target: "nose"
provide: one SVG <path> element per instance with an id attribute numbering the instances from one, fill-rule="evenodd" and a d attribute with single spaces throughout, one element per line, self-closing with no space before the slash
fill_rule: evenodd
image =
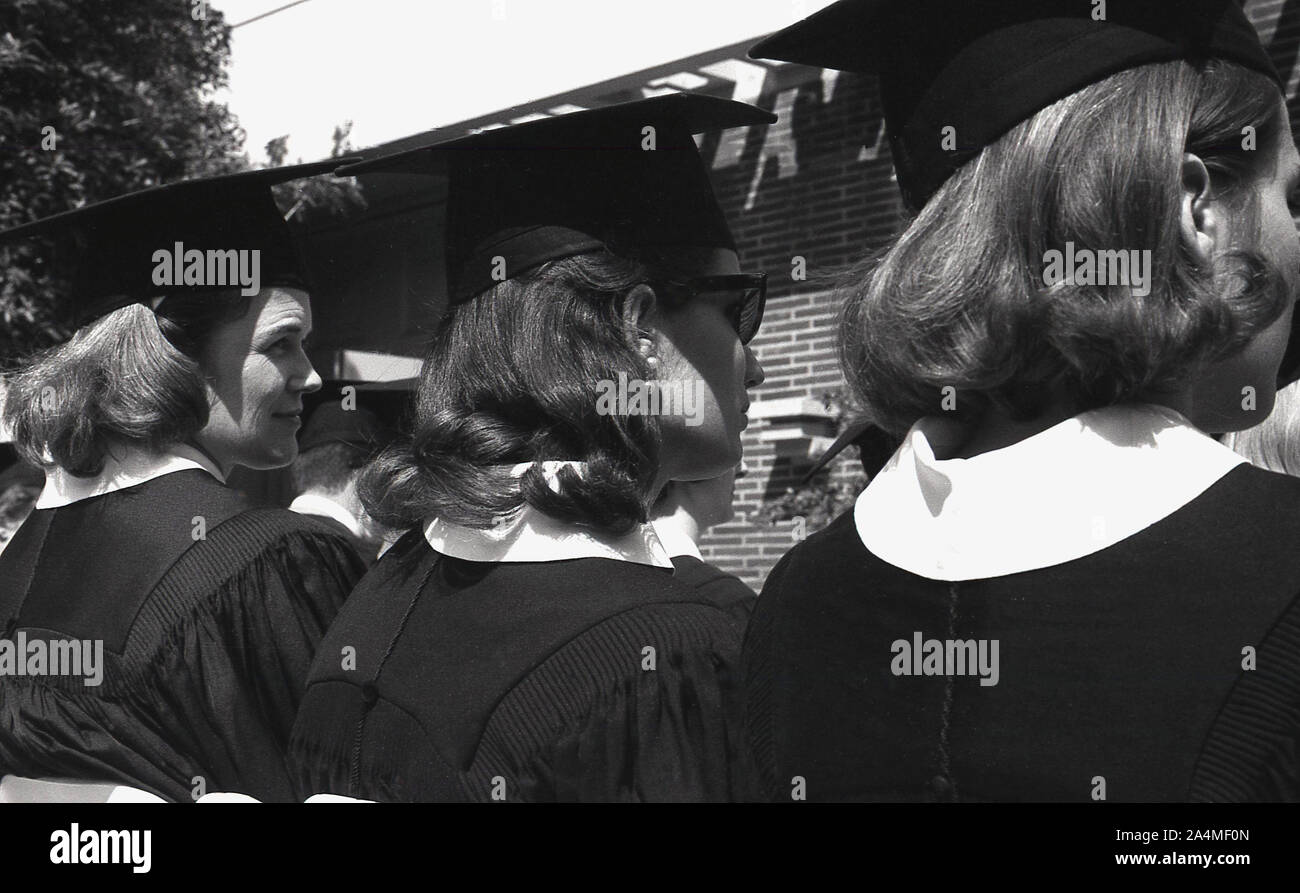
<path id="1" fill-rule="evenodd" d="M 305 368 L 305 372 L 301 378 L 302 384 L 296 390 L 302 393 L 312 393 L 319 390 L 323 385 L 323 380 L 310 361 L 304 352 L 302 359 Z"/>
<path id="2" fill-rule="evenodd" d="M 745 385 L 746 389 L 758 388 L 765 380 L 765 373 L 761 364 L 752 348 L 747 345 L 745 346 L 746 360 L 746 373 Z"/>

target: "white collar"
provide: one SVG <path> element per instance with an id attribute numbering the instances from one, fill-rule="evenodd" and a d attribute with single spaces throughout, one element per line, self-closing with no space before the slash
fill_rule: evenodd
<path id="1" fill-rule="evenodd" d="M 192 469 L 202 469 L 224 484 L 225 480 L 219 469 L 211 459 L 192 446 L 177 443 L 157 453 L 135 446 L 118 447 L 106 457 L 104 467 L 100 474 L 89 478 L 78 477 L 57 466 L 47 466 L 45 486 L 36 504 L 36 509 L 55 508 L 138 485 L 170 473 Z"/>
<path id="2" fill-rule="evenodd" d="M 703 561 L 702 555 L 696 543 L 683 531 L 667 518 L 659 518 L 651 522 L 655 532 L 669 556 L 674 557 L 688 556 Z"/>
<path id="3" fill-rule="evenodd" d="M 365 531 L 359 519 L 340 503 L 324 495 L 316 493 L 303 493 L 296 497 L 289 506 L 289 510 L 301 514 L 327 517 L 343 525 L 356 537 L 361 538 L 365 537 Z"/>
<path id="4" fill-rule="evenodd" d="M 1196 498 L 1245 459 L 1195 428 L 1177 411 L 1154 405 L 1125 405 L 1083 413 L 1013 445 L 966 459 L 937 459 L 935 453 L 948 454 L 960 440 L 960 426 L 942 417 L 927 417 L 913 426 L 902 446 L 859 497 L 853 512 L 858 533 L 867 550 L 894 566 L 929 579 L 950 581 L 989 578 L 1052 566 L 1098 552 L 1158 522 Z"/>
<path id="5" fill-rule="evenodd" d="M 451 557 L 480 562 L 545 562 L 587 558 L 605 558 L 671 569 L 673 565 L 652 524 L 641 524 L 624 536 L 611 536 L 558 521 L 531 506 L 525 505 L 508 519 L 490 529 L 469 528 L 433 518 L 424 525 L 425 539 L 434 550 Z M 566 465 L 581 469 L 584 464 L 573 461 L 548 461 L 540 463 L 547 479 L 553 488 L 558 488 L 557 471 Z M 534 463 L 523 463 L 513 467 L 510 472 L 518 477 Z"/>

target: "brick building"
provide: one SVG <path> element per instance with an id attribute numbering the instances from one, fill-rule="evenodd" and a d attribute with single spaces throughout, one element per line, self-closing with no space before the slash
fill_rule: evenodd
<path id="1" fill-rule="evenodd" d="M 745 446 L 748 474 L 737 483 L 735 521 L 714 529 L 703 542 L 705 557 L 759 588 L 777 559 L 797 540 L 824 521 L 826 511 L 812 512 L 806 507 L 817 500 L 843 507 L 861 482 L 853 449 L 839 459 L 797 503 L 787 498 L 836 433 L 836 399 L 842 385 L 835 354 L 836 299 L 829 286 L 837 273 L 889 239 L 902 222 L 875 78 L 745 58 L 751 40 L 442 129 L 448 136 L 675 90 L 694 91 L 752 102 L 778 113 L 779 124 L 733 130 L 706 138 L 701 147 L 712 168 L 715 188 L 734 226 L 744 269 L 769 271 L 770 289 L 764 326 L 753 344 L 768 377 L 752 404 Z M 439 196 L 418 178 L 388 176 L 364 183 L 370 207 L 357 219 L 314 227 L 309 240 L 322 268 L 338 270 L 316 299 L 321 357 L 346 346 L 418 355 L 428 324 L 441 312 L 442 274 L 436 255 Z M 1293 120 L 1297 116 L 1296 87 L 1300 77 L 1300 0 L 1263 0 L 1245 4 L 1287 81 Z M 381 148 L 396 151 L 428 137 L 422 134 Z"/>

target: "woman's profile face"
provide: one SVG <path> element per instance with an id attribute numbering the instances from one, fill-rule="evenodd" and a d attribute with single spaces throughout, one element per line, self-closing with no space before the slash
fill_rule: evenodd
<path id="1" fill-rule="evenodd" d="M 243 318 L 220 325 L 204 348 L 200 360 L 207 387 L 210 406 L 209 422 L 196 436 L 197 443 L 215 459 L 225 474 L 237 465 L 253 469 L 269 469 L 289 465 L 297 455 L 297 432 L 301 424 L 302 395 L 320 388 L 321 380 L 306 356 L 303 345 L 313 326 L 309 295 L 300 289 L 272 287 L 261 290 L 251 301 L 249 310 Z"/>
<path id="2" fill-rule="evenodd" d="M 1289 296 L 1287 308 L 1280 318 L 1259 334 L 1238 354 L 1212 367 L 1194 389 L 1192 420 L 1200 429 L 1216 433 L 1244 430 L 1263 422 L 1272 411 L 1276 394 L 1276 378 L 1290 335 L 1295 302 L 1300 284 L 1300 237 L 1297 233 L 1297 218 L 1300 214 L 1300 157 L 1292 139 L 1289 118 L 1283 105 L 1279 144 L 1272 149 L 1273 158 L 1262 163 L 1260 176 L 1250 185 L 1259 225 L 1258 240 L 1253 247 L 1267 259 L 1282 276 Z"/>
<path id="3" fill-rule="evenodd" d="M 656 312 L 653 323 L 657 335 L 655 348 L 659 363 L 658 379 L 669 387 L 681 386 L 690 415 L 666 415 L 661 418 L 663 471 L 669 479 L 697 480 L 717 476 L 736 466 L 741 458 L 741 433 L 748 424 L 749 391 L 763 382 L 763 371 L 750 347 L 742 344 L 727 312 L 743 296 L 738 292 L 699 295 L 691 298 L 679 309 Z M 654 260 L 657 272 L 679 282 L 703 276 L 733 275 L 741 272 L 736 252 L 723 249 L 685 249 L 665 252 Z"/>

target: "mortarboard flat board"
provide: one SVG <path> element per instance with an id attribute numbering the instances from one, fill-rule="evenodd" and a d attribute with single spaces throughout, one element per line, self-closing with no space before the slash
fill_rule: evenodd
<path id="1" fill-rule="evenodd" d="M 339 175 L 355 176 L 373 172 L 422 173 L 448 178 L 447 264 L 451 304 L 462 303 L 498 284 L 503 262 L 505 279 L 520 275 L 548 261 L 604 249 L 619 254 L 650 248 L 735 246 L 693 135 L 775 121 L 775 115 L 744 103 L 693 94 L 670 94 L 660 97 L 587 110 L 444 140 L 339 168 Z"/>
<path id="2" fill-rule="evenodd" d="M 1233 0 L 1113 0 L 1105 5 L 1105 20 L 1097 20 L 1099 5 L 1089 0 L 842 0 L 756 44 L 748 55 L 847 71 L 876 73 L 880 77 L 882 101 L 900 189 L 912 209 L 920 209 L 955 170 L 1016 125 L 1060 99 L 1116 73 L 1148 63 L 1218 58 L 1244 65 L 1283 85 L 1247 16 Z M 945 148 L 945 133 L 951 136 L 956 149 Z"/>
<path id="3" fill-rule="evenodd" d="M 76 327 L 132 303 L 150 303 L 169 294 L 231 286 L 234 258 L 229 252 L 257 250 L 259 284 L 306 287 L 298 251 L 270 189 L 275 184 L 329 172 L 350 159 L 334 160 L 180 181 L 131 193 L 55 215 L 0 232 L 0 245 L 24 238 L 44 237 L 53 241 L 60 266 L 65 268 Z"/>

